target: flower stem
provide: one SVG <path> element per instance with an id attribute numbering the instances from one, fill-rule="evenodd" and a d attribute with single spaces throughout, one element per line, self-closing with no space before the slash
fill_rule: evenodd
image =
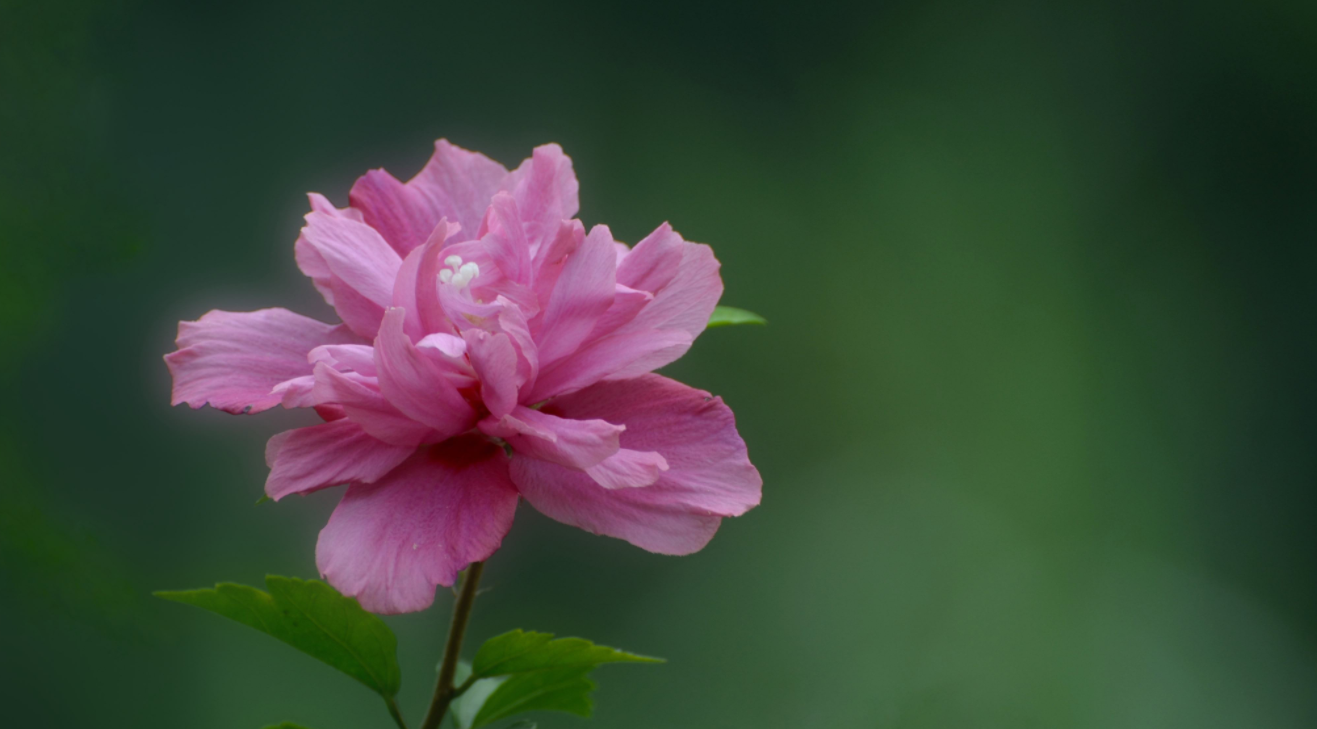
<path id="1" fill-rule="evenodd" d="M 434 693 L 429 710 L 420 729 L 437 729 L 449 707 L 450 702 L 462 692 L 454 686 L 454 679 L 461 650 L 461 646 L 483 569 L 484 562 L 473 562 L 468 567 L 455 604 L 453 615 Z"/>

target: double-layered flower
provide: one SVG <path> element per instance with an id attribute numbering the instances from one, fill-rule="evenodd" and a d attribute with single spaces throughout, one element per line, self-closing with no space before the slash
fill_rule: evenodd
<path id="1" fill-rule="evenodd" d="M 451 585 L 465 565 L 490 557 L 510 528 L 520 497 L 556 520 L 663 554 L 689 554 L 708 544 L 723 517 L 740 515 L 760 501 L 761 480 L 722 400 L 651 372 L 683 355 L 704 327 L 723 290 L 717 261 L 709 247 L 685 241 L 665 223 L 633 247 L 616 242 L 605 225 L 586 230 L 576 215 L 578 185 L 569 160 L 555 144 L 540 147 L 514 171 L 441 140 L 423 171 L 404 184 L 382 170 L 369 171 L 350 190 L 350 207 L 339 209 L 315 193 L 295 250 L 297 263 L 343 321 L 331 325 L 279 308 L 242 313 L 211 311 L 196 321 L 179 323 L 178 350 L 165 357 L 174 380 L 173 402 L 251 414 L 274 407 L 313 408 L 325 422 L 277 434 L 268 442 L 266 494 L 275 499 L 345 484 L 347 489 L 316 544 L 317 568 L 330 583 L 376 613 L 419 611 L 432 603 L 436 585 Z"/>

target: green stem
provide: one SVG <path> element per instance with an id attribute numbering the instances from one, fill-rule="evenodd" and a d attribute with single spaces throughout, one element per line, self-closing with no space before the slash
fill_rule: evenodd
<path id="1" fill-rule="evenodd" d="M 461 650 L 461 646 L 483 569 L 484 562 L 475 562 L 469 565 L 454 607 L 454 611 L 434 693 L 429 710 L 420 729 L 437 729 L 447 711 L 450 704 L 469 684 L 464 684 L 460 689 L 454 686 L 454 679 Z"/>
<path id="2" fill-rule="evenodd" d="M 396 701 L 393 697 L 387 697 L 385 700 L 390 715 L 400 729 L 407 729 L 406 724 L 401 714 Z"/>

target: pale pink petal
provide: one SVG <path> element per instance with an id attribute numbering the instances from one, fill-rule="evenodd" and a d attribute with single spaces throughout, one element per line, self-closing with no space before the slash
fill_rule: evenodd
<path id="1" fill-rule="evenodd" d="M 664 471 L 670 470 L 665 458 L 657 452 L 646 452 L 627 449 L 620 449 L 619 451 L 596 465 L 586 469 L 587 474 L 597 483 L 605 488 L 632 488 L 648 486 L 656 482 Z"/>
<path id="2" fill-rule="evenodd" d="M 471 329 L 462 334 L 468 344 L 471 363 L 481 384 L 481 398 L 485 406 L 495 418 L 509 414 L 516 405 L 518 389 L 517 367 L 518 359 L 515 347 L 510 337 L 503 333 L 491 334 L 483 330 Z"/>
<path id="3" fill-rule="evenodd" d="M 186 403 L 195 409 L 207 404 L 230 413 L 259 412 L 281 403 L 281 395 L 272 391 L 279 383 L 313 372 L 306 355 L 310 350 L 324 344 L 361 341 L 345 327 L 325 324 L 281 308 L 241 313 L 212 310 L 196 321 L 180 322 L 176 342 L 179 349 L 166 356 L 165 360 L 173 378 L 172 405 Z"/>
<path id="4" fill-rule="evenodd" d="M 271 469 L 265 487 L 266 494 L 276 501 L 291 493 L 303 493 L 350 482 L 374 482 L 400 464 L 414 452 L 414 448 L 387 444 L 370 436 L 357 423 L 344 419 L 284 432 L 272 437 L 265 456 Z"/>
<path id="5" fill-rule="evenodd" d="M 317 565 L 322 575 L 343 594 L 356 597 L 363 607 L 372 612 L 388 614 L 420 611 L 432 604 L 436 585 L 450 585 L 469 563 L 486 559 L 498 549 L 513 520 L 518 498 L 507 472 L 507 461 L 501 449 L 482 438 L 464 436 L 422 450 L 374 484 L 352 484 L 321 533 L 317 546 Z"/>
<path id="6" fill-rule="evenodd" d="M 395 407 L 410 418 L 431 427 L 440 439 L 455 435 L 473 426 L 476 419 L 475 411 L 459 392 L 452 380 L 445 376 L 441 355 L 437 358 L 417 349 L 402 329 L 406 312 L 399 308 L 391 308 L 385 315 L 375 342 L 375 354 L 380 390 L 386 399 Z"/>
<path id="7" fill-rule="evenodd" d="M 511 476 L 524 497 L 536 508 L 552 518 L 597 533 L 621 538 L 647 550 L 668 554 L 687 554 L 701 549 L 712 537 L 722 517 L 739 515 L 759 503 L 762 480 L 748 458 L 745 446 L 737 432 L 732 411 L 718 398 L 657 375 L 646 375 L 631 380 L 602 383 L 548 403 L 543 411 L 568 418 L 597 418 L 627 426 L 621 437 L 621 448 L 661 454 L 669 466 L 652 485 L 636 488 L 605 489 L 585 473 L 531 458 L 514 456 Z"/>
<path id="8" fill-rule="evenodd" d="M 315 365 L 315 383 L 313 395 L 322 416 L 337 414 L 331 409 L 322 412 L 322 408 L 341 408 L 343 414 L 362 426 L 365 431 L 376 438 L 392 444 L 414 447 L 424 441 L 434 441 L 431 428 L 404 415 L 383 396 L 375 378 L 355 373 L 343 373 L 322 362 Z"/>
<path id="9" fill-rule="evenodd" d="M 627 428 L 599 419 L 573 419 L 561 417 L 518 405 L 510 414 L 500 418 L 493 416 L 481 421 L 479 425 L 482 432 L 506 440 L 518 454 L 576 469 L 586 469 L 596 465 L 618 452 L 620 435 Z"/>
<path id="10" fill-rule="evenodd" d="M 389 306 L 393 297 L 393 289 L 402 259 L 375 230 L 366 224 L 343 217 L 313 211 L 306 216 L 307 222 L 295 246 L 295 253 L 301 270 L 314 280 L 323 293 L 327 288 L 333 295 L 326 297 L 349 327 L 362 336 L 374 336 L 385 307 Z"/>
<path id="11" fill-rule="evenodd" d="M 534 333 L 542 367 L 547 367 L 557 360 L 572 353 L 590 333 L 599 319 L 612 305 L 615 293 L 615 257 L 612 246 L 613 239 L 607 227 L 600 225 L 594 227 L 580 248 L 567 259 L 544 311 L 544 315 L 539 327 Z"/>
<path id="12" fill-rule="evenodd" d="M 573 218 L 579 210 L 578 183 L 573 170 L 571 161 L 556 143 L 536 147 L 531 158 L 526 160 L 500 184 L 500 189 L 511 193 L 516 200 L 525 226 L 526 235 L 532 246 L 537 246 L 556 235 L 562 221 Z"/>

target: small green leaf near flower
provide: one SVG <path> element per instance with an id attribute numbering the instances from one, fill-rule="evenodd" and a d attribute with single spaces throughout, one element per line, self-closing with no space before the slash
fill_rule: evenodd
<path id="1" fill-rule="evenodd" d="M 400 687 L 400 671 L 396 656 L 396 636 L 380 618 L 362 609 L 355 599 L 344 597 L 325 583 L 271 575 L 266 578 L 268 593 L 252 587 L 233 583 L 221 583 L 210 589 L 155 593 L 157 597 L 206 609 L 266 633 L 354 678 L 386 698 L 395 696 Z"/>
<path id="2" fill-rule="evenodd" d="M 746 324 L 754 324 L 763 325 L 767 323 L 763 317 L 747 310 L 725 306 L 716 306 L 707 325 L 710 328 L 724 326 Z"/>
<path id="3" fill-rule="evenodd" d="M 475 729 L 522 712 L 538 710 L 561 711 L 587 717 L 592 713 L 593 703 L 589 695 L 597 686 L 588 676 L 592 670 L 602 664 L 619 662 L 658 663 L 661 659 L 638 655 L 593 643 L 579 638 L 555 638 L 550 634 L 515 630 L 490 639 L 480 648 L 473 663 L 471 675 L 478 679 L 471 685 L 471 691 L 483 684 L 481 692 L 488 695 L 478 702 L 478 696 L 463 696 L 463 704 L 454 712 L 463 729 Z"/>

